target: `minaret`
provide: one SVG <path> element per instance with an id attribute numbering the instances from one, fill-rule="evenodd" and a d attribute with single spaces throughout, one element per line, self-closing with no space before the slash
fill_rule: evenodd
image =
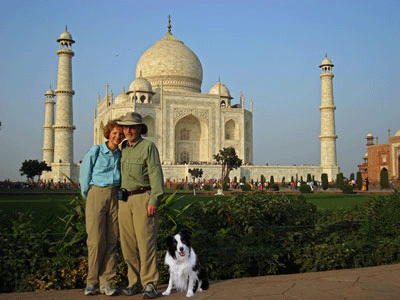
<path id="1" fill-rule="evenodd" d="M 320 75 L 321 81 L 321 105 L 319 108 L 321 112 L 321 134 L 319 137 L 321 145 L 321 161 L 322 173 L 327 173 L 329 180 L 334 180 L 339 170 L 337 165 L 336 146 L 336 140 L 338 137 L 335 132 L 335 119 L 334 112 L 337 108 L 334 106 L 333 89 L 332 80 L 334 76 L 332 72 L 333 65 L 331 61 L 328 57 L 325 57 L 319 67 L 320 67 L 322 71 Z"/>
<path id="2" fill-rule="evenodd" d="M 56 52 L 59 57 L 57 87 L 55 91 L 57 98 L 56 118 L 54 128 L 55 139 L 54 150 L 54 164 L 52 165 L 53 179 L 59 181 L 63 180 L 67 176 L 73 179 L 77 179 L 73 170 L 76 166 L 73 162 L 73 132 L 76 128 L 73 124 L 73 104 L 72 99 L 75 92 L 72 88 L 72 57 L 75 55 L 71 48 L 73 43 L 75 43 L 71 35 L 66 29 L 57 41 L 59 44 L 59 50 Z"/>
<path id="3" fill-rule="evenodd" d="M 43 153 L 43 159 L 49 167 L 53 161 L 54 157 L 54 133 L 53 129 L 54 121 L 54 107 L 55 103 L 54 99 L 55 95 L 53 90 L 50 87 L 45 94 L 46 98 L 45 105 L 45 120 L 43 128 L 44 128 L 44 139 L 42 151 Z"/>

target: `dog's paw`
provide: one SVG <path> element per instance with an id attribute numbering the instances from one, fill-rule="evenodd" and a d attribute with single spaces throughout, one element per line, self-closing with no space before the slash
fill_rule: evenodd
<path id="1" fill-rule="evenodd" d="M 195 294 L 191 291 L 189 292 L 187 292 L 186 297 L 193 297 L 194 295 Z"/>
<path id="2" fill-rule="evenodd" d="M 172 292 L 167 290 L 163 292 L 162 295 L 167 296 L 171 294 L 171 293 Z"/>

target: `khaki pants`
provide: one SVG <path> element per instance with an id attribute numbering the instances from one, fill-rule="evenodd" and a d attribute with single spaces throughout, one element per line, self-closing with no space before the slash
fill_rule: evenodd
<path id="1" fill-rule="evenodd" d="M 88 254 L 88 270 L 87 285 L 97 285 L 99 282 L 101 286 L 111 285 L 116 274 L 116 254 L 118 238 L 118 211 L 117 188 L 113 187 L 99 187 L 92 185 L 89 190 L 86 205 L 86 229 L 88 236 L 87 240 Z"/>
<path id="2" fill-rule="evenodd" d="M 144 193 L 130 196 L 127 202 L 120 201 L 119 206 L 119 213 L 118 211 L 121 246 L 124 259 L 128 267 L 128 274 L 129 286 L 132 286 L 141 284 L 145 286 L 150 283 L 157 285 L 159 279 L 159 275 L 157 265 L 157 257 L 156 253 L 157 243 L 158 221 L 158 213 L 150 217 L 147 216 L 147 205 L 149 201 L 149 192 Z"/>

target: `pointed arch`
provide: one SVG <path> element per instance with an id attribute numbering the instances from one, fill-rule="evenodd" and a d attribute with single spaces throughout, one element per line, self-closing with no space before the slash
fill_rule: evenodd
<path id="1" fill-rule="evenodd" d="M 237 125 L 235 121 L 231 119 L 225 123 L 225 139 L 228 140 L 238 140 L 239 138 L 239 130 Z"/>
<path id="2" fill-rule="evenodd" d="M 192 114 L 189 114 L 177 121 L 175 128 L 175 159 L 177 163 L 182 163 L 188 159 L 191 161 L 208 161 L 209 159 L 208 154 L 209 150 L 208 128 L 206 123 L 196 116 Z"/>

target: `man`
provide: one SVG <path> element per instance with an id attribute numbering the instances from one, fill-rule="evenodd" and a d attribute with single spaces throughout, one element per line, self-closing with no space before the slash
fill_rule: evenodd
<path id="1" fill-rule="evenodd" d="M 142 121 L 141 115 L 135 112 L 129 112 L 116 122 L 122 126 L 126 140 L 122 144 L 121 173 L 121 189 L 127 189 L 128 198 L 124 201 L 120 201 L 118 217 L 122 252 L 128 267 L 128 274 L 129 286 L 123 290 L 123 294 L 130 295 L 138 294 L 143 286 L 143 298 L 148 299 L 157 298 L 156 288 L 159 278 L 157 263 L 156 247 L 158 227 L 158 216 L 157 207 L 164 193 L 163 176 L 158 150 L 153 142 L 144 139 L 140 136 L 147 133 L 147 127 Z"/>

